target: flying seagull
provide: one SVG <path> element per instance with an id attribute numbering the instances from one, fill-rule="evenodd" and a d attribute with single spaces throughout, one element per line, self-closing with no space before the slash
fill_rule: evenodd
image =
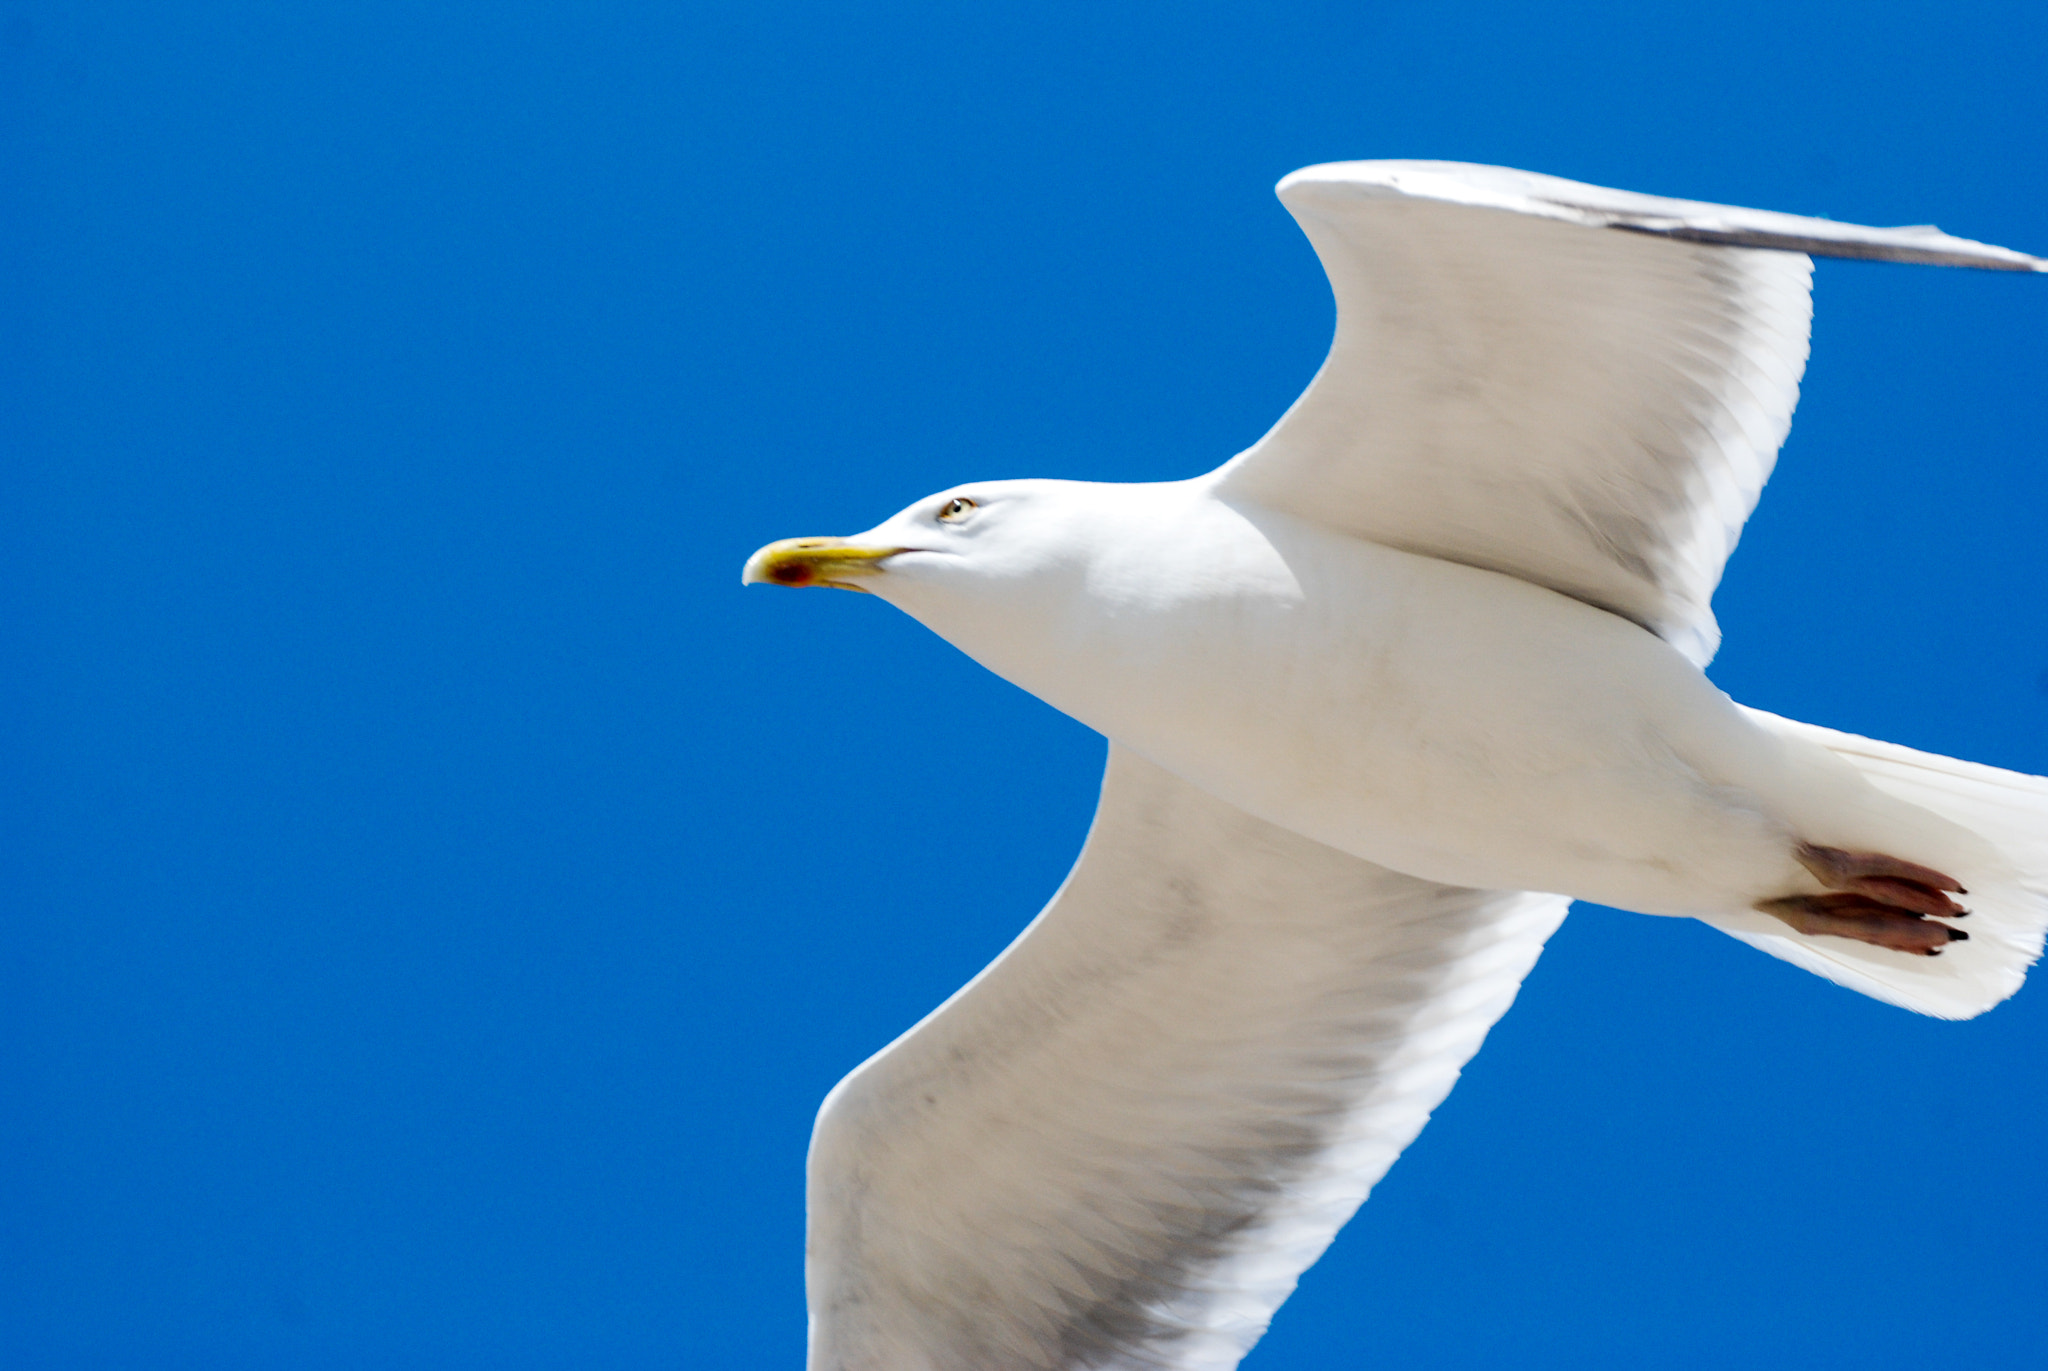
<path id="1" fill-rule="evenodd" d="M 1918 228 L 1882 229 L 1622 192 L 1505 168 L 1381 160 L 1307 167 L 1278 186 L 1333 282 L 1339 321 L 1327 361 L 1299 400 L 1256 445 L 1203 477 L 1150 485 L 1023 479 L 967 484 L 920 501 L 862 535 L 771 543 L 747 561 L 744 581 L 872 592 L 1111 741 L 1099 805 L 1081 856 L 1050 904 L 988 969 L 830 1092 L 810 1144 L 808 1272 L 812 1371 L 1228 1371 L 1294 1286 L 1441 1102 L 1576 897 L 1653 915 L 1694 917 L 1842 985 L 1924 1014 L 1967 1019 L 2013 994 L 2041 949 L 2048 918 L 2048 782 L 1772 716 L 1735 704 L 1702 674 L 1719 640 L 1708 600 L 1787 432 L 1809 344 L 1811 254 L 2047 272 L 2048 261 Z"/>

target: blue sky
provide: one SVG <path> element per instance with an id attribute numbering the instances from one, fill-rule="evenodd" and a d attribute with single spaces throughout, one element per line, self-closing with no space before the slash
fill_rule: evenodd
<path id="1" fill-rule="evenodd" d="M 1302 163 L 1387 155 L 1497 162 L 1633 189 L 1951 232 L 2048 253 L 2048 13 L 2037 4 L 1180 4 L 76 3 L 0 2 L 0 413 L 8 769 L 0 828 L 0 1363 L 11 1369 L 796 1367 L 801 1357 L 801 1153 L 823 1091 L 995 954 L 1055 887 L 1085 830 L 1103 744 L 872 600 L 739 589 L 741 558 L 770 537 L 852 530 L 955 480 L 1022 475 L 1154 480 L 1202 471 L 1259 436 L 1321 360 L 1332 313 L 1316 262 L 1269 187 Z M 1450 1101 L 1279 1318 L 1247 1368 L 1990 1368 L 2048 1361 L 2047 990 L 1963 1026 L 1921 1020 L 1836 989 L 1698 926 L 1580 909 Z M 1785 458 L 1722 588 L 1722 686 L 1776 712 L 2016 768 L 2048 773 L 2047 283 L 2008 275 L 1822 263 L 1814 364 Z"/>

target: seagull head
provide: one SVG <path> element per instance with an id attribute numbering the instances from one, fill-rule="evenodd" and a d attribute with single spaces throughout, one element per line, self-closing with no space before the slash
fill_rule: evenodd
<path id="1" fill-rule="evenodd" d="M 915 613 L 920 604 L 964 594 L 986 600 L 1001 588 L 1058 579 L 1059 568 L 1073 566 L 1085 555 L 1100 507 L 1118 486 L 1051 480 L 1012 480 L 962 485 L 922 499 L 866 532 L 846 537 L 809 537 L 778 540 L 756 551 L 746 562 L 741 581 L 797 588 L 826 587 L 877 594 Z"/>
<path id="2" fill-rule="evenodd" d="M 1104 600 L 1119 599 L 1156 572 L 1161 540 L 1164 486 L 1032 479 L 969 483 L 924 498 L 862 534 L 788 539 L 768 544 L 747 560 L 742 582 L 855 590 L 881 597 L 993 671 L 1045 698 L 1059 696 L 1059 682 L 1072 676 L 1076 649 L 1106 627 Z"/>
<path id="3" fill-rule="evenodd" d="M 1249 594 L 1289 594 L 1290 576 L 1255 528 L 1208 494 L 1203 482 L 1101 483 L 1031 479 L 965 484 L 922 499 L 862 534 L 786 539 L 762 547 L 744 565 L 743 583 L 856 590 L 881 597 L 998 674 L 1086 720 L 1092 712 L 1077 690 L 1116 676 L 1115 659 L 1173 648 L 1175 609 Z"/>

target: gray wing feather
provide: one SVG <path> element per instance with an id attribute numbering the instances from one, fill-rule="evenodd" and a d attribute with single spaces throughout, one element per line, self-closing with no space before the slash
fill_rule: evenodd
<path id="1" fill-rule="evenodd" d="M 1566 912 L 1562 897 L 1440 887 L 1377 867 L 1258 821 L 1113 745 L 1095 823 L 1078 863 L 1051 904 L 995 963 L 922 1023 L 840 1083 L 823 1106 L 811 1146 L 809 1278 L 813 1371 L 1050 1371 L 1054 1368 L 1213 1371 L 1234 1367 L 1294 1285 L 1447 1093 Z"/>
<path id="2" fill-rule="evenodd" d="M 1420 198 L 1544 217 L 1590 227 L 1614 228 L 1716 245 L 1760 248 L 1821 256 L 2018 271 L 2048 272 L 2048 259 L 1949 235 L 1932 225 L 1879 228 L 1831 220 L 1622 191 L 1514 169 L 1461 163 L 1418 161 L 1376 161 L 1320 165 L 1293 173 L 1280 184 L 1283 200 L 1297 187 L 1310 196 L 1312 187 L 1356 198 Z"/>
<path id="3" fill-rule="evenodd" d="M 1634 619 L 1704 664 L 1719 642 L 1708 601 L 1788 431 L 1808 351 L 1811 253 L 2024 270 L 2048 270 L 2042 260 L 1920 228 L 1882 229 L 1615 191 L 1509 169 L 1447 163 L 1365 162 L 1306 168 L 1282 181 L 1279 194 L 1318 250 L 1338 301 L 1337 333 L 1322 371 L 1273 430 L 1219 473 L 1226 491 L 1378 541 L 1519 576 Z"/>

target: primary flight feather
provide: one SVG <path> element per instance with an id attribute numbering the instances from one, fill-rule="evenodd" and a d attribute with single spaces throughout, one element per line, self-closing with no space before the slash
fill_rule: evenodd
<path id="1" fill-rule="evenodd" d="M 1719 639 L 1709 598 L 1788 429 L 1808 346 L 1810 254 L 2043 272 L 2048 262 L 1921 228 L 1878 229 L 1615 191 L 1509 169 L 1430 162 L 1358 162 L 1306 168 L 1279 185 L 1333 281 L 1339 322 L 1328 360 L 1302 397 L 1256 446 L 1203 477 L 1145 486 L 1035 480 L 969 484 L 927 499 L 853 539 L 788 539 L 754 554 L 744 580 L 871 591 L 1111 740 L 1100 805 L 1079 861 L 1045 910 L 990 968 L 830 1093 L 811 1142 L 809 1277 L 812 1371 L 1228 1371 L 1453 1084 L 1575 898 L 1702 921 L 1846 986 L 1927 1014 L 1965 1019 L 2016 991 L 2048 927 L 2048 783 L 1745 710 L 1702 675 Z"/>

